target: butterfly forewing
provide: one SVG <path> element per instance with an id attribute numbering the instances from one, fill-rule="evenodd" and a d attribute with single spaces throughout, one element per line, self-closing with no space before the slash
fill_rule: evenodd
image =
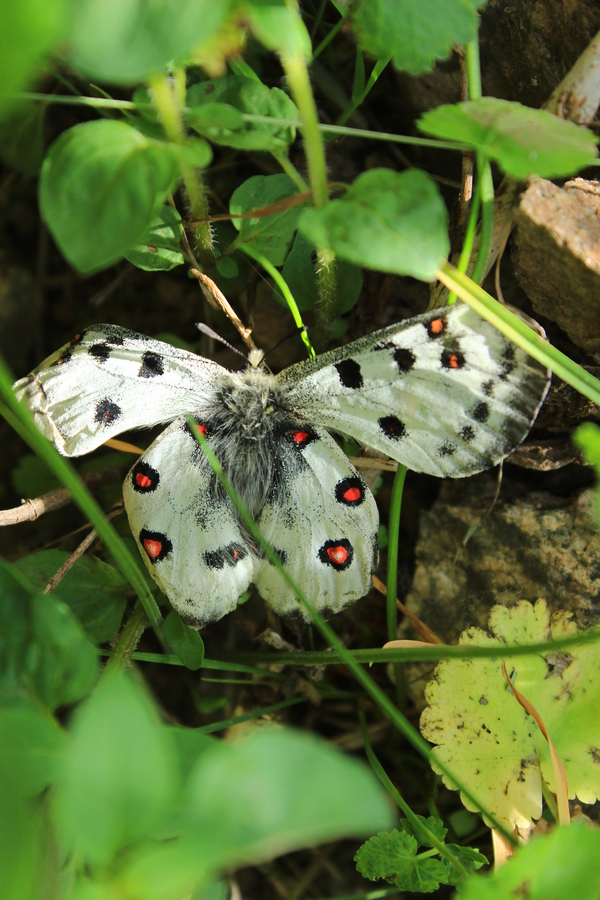
<path id="1" fill-rule="evenodd" d="M 253 558 L 249 546 L 242 534 L 236 512 L 185 420 L 178 419 L 156 440 L 132 468 L 124 482 L 124 500 L 132 532 L 151 575 L 187 623 L 198 628 L 218 619 L 235 608 L 239 597 L 247 588 L 252 576 Z"/>
<path id="2" fill-rule="evenodd" d="M 459 304 L 377 332 L 348 346 L 284 370 L 278 379 L 291 387 L 289 399 L 297 413 L 313 423 L 344 434 L 385 453 L 414 470 L 438 476 L 461 477 L 491 467 L 515 449 L 528 432 L 548 389 L 549 372 L 465 305 Z"/>
<path id="3" fill-rule="evenodd" d="M 41 431 L 55 443 L 60 452 L 67 456 L 77 456 L 91 451 L 109 439 L 129 429 L 152 426 L 205 407 L 210 403 L 212 385 L 230 376 L 226 369 L 198 356 L 117 326 L 97 325 L 76 336 L 73 340 L 47 359 L 34 372 L 14 385 L 18 398 L 26 400 Z"/>
<path id="4" fill-rule="evenodd" d="M 309 426 L 298 426 L 280 435 L 276 451 L 279 456 L 279 471 L 294 474 L 276 484 L 258 520 L 261 533 L 271 544 L 286 569 L 317 609 L 334 613 L 367 593 L 377 554 L 378 514 L 374 498 L 344 453 L 326 431 Z M 267 560 L 263 560 L 254 578 L 258 591 L 278 614 L 309 617 L 279 570 Z"/>

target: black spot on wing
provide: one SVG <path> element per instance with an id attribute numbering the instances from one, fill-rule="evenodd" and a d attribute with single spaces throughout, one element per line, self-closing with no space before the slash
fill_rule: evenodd
<path id="1" fill-rule="evenodd" d="M 97 404 L 95 412 L 95 421 L 105 425 L 111 424 L 121 416 L 122 412 L 121 408 L 116 403 L 112 402 L 109 398 L 105 398 Z"/>
<path id="2" fill-rule="evenodd" d="M 95 344 L 88 348 L 88 354 L 96 359 L 101 363 L 106 361 L 109 357 L 111 352 L 110 347 L 105 343 L 98 343 L 100 344 Z"/>
<path id="3" fill-rule="evenodd" d="M 70 342 L 72 346 L 75 346 L 82 342 L 85 336 L 86 332 L 82 331 L 74 336 Z"/>
<path id="4" fill-rule="evenodd" d="M 365 496 L 365 486 L 361 478 L 357 476 L 352 476 L 340 480 L 336 485 L 334 491 L 335 498 L 337 502 L 343 505 L 353 507 L 359 506 L 364 502 Z"/>
<path id="5" fill-rule="evenodd" d="M 204 554 L 204 560 L 208 568 L 217 569 L 223 569 L 225 565 L 232 567 L 236 566 L 239 562 L 248 556 L 248 551 L 244 546 L 238 543 L 231 543 L 213 551 L 206 551 Z"/>
<path id="6" fill-rule="evenodd" d="M 286 551 L 279 548 L 273 547 L 271 548 L 283 566 L 287 565 L 288 557 Z M 265 556 L 264 552 L 261 551 L 260 558 L 264 558 Z M 268 560 L 271 565 L 274 565 L 272 561 L 267 557 Z"/>
<path id="7" fill-rule="evenodd" d="M 393 353 L 393 357 L 400 373 L 403 374 L 409 372 L 413 367 L 416 361 L 416 358 L 414 354 L 410 349 L 402 348 L 396 348 Z"/>
<path id="8" fill-rule="evenodd" d="M 476 405 L 472 411 L 471 415 L 474 420 L 480 423 L 485 423 L 489 416 L 489 406 L 486 402 L 482 401 Z"/>
<path id="9" fill-rule="evenodd" d="M 164 374 L 164 362 L 162 357 L 158 354 L 149 351 L 145 351 L 142 357 L 142 364 L 138 373 L 138 377 L 149 378 L 159 376 Z"/>
<path id="10" fill-rule="evenodd" d="M 378 423 L 381 430 L 386 437 L 396 440 L 402 439 L 407 434 L 406 426 L 395 416 L 387 416 L 379 418 Z"/>
<path id="11" fill-rule="evenodd" d="M 72 354 L 70 350 L 66 350 L 59 359 L 55 361 L 54 365 L 61 366 L 65 364 L 71 360 Z"/>
<path id="12" fill-rule="evenodd" d="M 469 442 L 473 440 L 475 436 L 475 429 L 470 425 L 466 425 L 459 431 L 459 435 L 464 441 Z"/>
<path id="13" fill-rule="evenodd" d="M 465 358 L 463 353 L 459 350 L 444 349 L 441 356 L 441 364 L 444 369 L 462 369 L 465 365 Z"/>
<path id="14" fill-rule="evenodd" d="M 494 380 L 490 379 L 482 384 L 482 391 L 485 396 L 491 397 L 493 394 L 495 384 Z"/>
<path id="15" fill-rule="evenodd" d="M 443 458 L 450 456 L 454 454 L 456 450 L 456 446 L 447 441 L 446 441 L 438 448 L 437 453 L 438 457 Z"/>
<path id="16" fill-rule="evenodd" d="M 344 538 L 326 541 L 321 547 L 318 552 L 318 558 L 324 565 L 328 565 L 337 571 L 343 571 L 349 567 L 353 559 L 354 551 L 350 541 Z"/>
<path id="17" fill-rule="evenodd" d="M 150 493 L 157 489 L 160 480 L 160 476 L 158 471 L 146 462 L 142 460 L 135 465 L 131 471 L 132 486 L 135 491 L 141 493 Z"/>
<path id="18" fill-rule="evenodd" d="M 139 536 L 139 540 L 152 564 L 155 564 L 161 561 L 172 552 L 173 547 L 172 543 L 164 533 L 150 531 L 146 529 L 141 529 Z"/>
<path id="19" fill-rule="evenodd" d="M 109 335 L 106 339 L 106 343 L 112 346 L 124 346 L 124 340 L 122 336 L 117 336 Z"/>
<path id="20" fill-rule="evenodd" d="M 345 359 L 335 365 L 341 383 L 344 387 L 352 389 L 358 389 L 362 388 L 364 381 L 359 363 L 352 359 Z"/>

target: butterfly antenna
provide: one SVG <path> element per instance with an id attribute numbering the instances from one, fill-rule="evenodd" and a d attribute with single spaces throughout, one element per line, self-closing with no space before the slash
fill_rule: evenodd
<path id="1" fill-rule="evenodd" d="M 303 333 L 307 333 L 307 329 L 304 325 L 296 328 L 290 333 L 285 336 L 280 340 L 264 354 L 263 361 L 269 355 L 279 348 L 283 344 L 287 341 Z"/>
<path id="2" fill-rule="evenodd" d="M 206 324 L 200 322 L 195 324 L 195 327 L 202 333 L 211 338 L 221 343 L 238 355 L 239 355 L 246 359 L 246 355 L 242 352 L 233 346 Z"/>

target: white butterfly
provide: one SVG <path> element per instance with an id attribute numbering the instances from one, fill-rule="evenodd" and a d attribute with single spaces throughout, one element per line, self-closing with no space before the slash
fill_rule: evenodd
<path id="1" fill-rule="evenodd" d="M 319 610 L 337 611 L 367 593 L 377 557 L 378 512 L 372 494 L 329 432 L 342 434 L 385 453 L 414 470 L 442 477 L 461 477 L 489 468 L 507 456 L 525 437 L 547 392 L 550 373 L 467 307 L 459 303 L 386 328 L 346 346 L 271 375 L 259 363 L 233 373 L 206 359 L 116 326 L 100 325 L 88 328 L 13 387 L 32 410 L 38 427 L 66 457 L 88 453 L 122 431 L 172 422 L 134 465 L 124 483 L 124 500 L 131 528 L 151 575 L 189 626 L 200 628 L 230 612 L 251 582 L 279 615 L 303 614 L 300 603 L 278 570 L 262 554 L 244 526 L 184 418 L 192 416 L 242 500 L 286 568 Z"/>

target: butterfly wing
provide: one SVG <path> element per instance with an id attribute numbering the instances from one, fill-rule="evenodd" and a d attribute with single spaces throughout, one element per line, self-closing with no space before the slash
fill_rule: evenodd
<path id="1" fill-rule="evenodd" d="M 37 426 L 57 447 L 64 456 L 77 456 L 89 452 L 123 431 L 170 421 L 178 416 L 208 408 L 216 384 L 229 377 L 227 370 L 196 355 L 117 326 L 97 325 L 88 329 L 47 359 L 28 376 L 13 385 L 17 397 L 24 400 L 33 412 Z"/>
<path id="2" fill-rule="evenodd" d="M 275 550 L 287 570 L 317 609 L 334 613 L 369 592 L 371 573 L 377 561 L 378 512 L 373 496 L 338 445 L 325 430 L 303 425 L 282 433 L 276 444 L 276 475 L 271 493 L 258 520 L 259 529 Z M 276 566 L 264 559 L 258 566 L 253 580 L 259 592 L 278 614 L 286 616 L 299 614 L 308 619 L 300 603 Z"/>
<path id="3" fill-rule="evenodd" d="M 431 312 L 375 333 L 342 348 L 288 368 L 278 375 L 279 384 L 289 386 L 288 401 L 296 414 L 313 423 L 341 433 L 385 453 L 413 470 L 443 477 L 462 477 L 491 467 L 508 455 L 526 437 L 549 387 L 549 372 L 463 303 L 451 307 Z"/>
<path id="4" fill-rule="evenodd" d="M 123 494 L 131 529 L 150 574 L 188 625 L 199 628 L 219 619 L 236 607 L 238 598 L 250 584 L 254 560 L 248 544 L 241 532 L 236 512 L 185 420 L 177 419 L 159 436 L 131 469 L 125 480 Z"/>

